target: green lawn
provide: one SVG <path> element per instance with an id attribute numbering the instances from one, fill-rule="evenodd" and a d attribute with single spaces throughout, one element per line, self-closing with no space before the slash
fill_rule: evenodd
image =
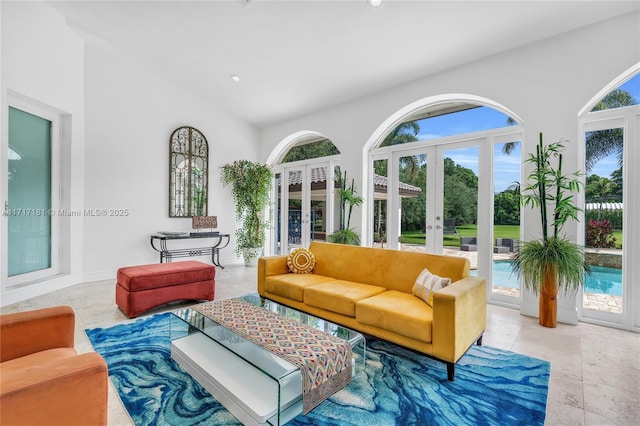
<path id="1" fill-rule="evenodd" d="M 477 225 L 461 225 L 456 227 L 460 235 L 445 235 L 443 241 L 443 246 L 449 246 L 458 247 L 460 242 L 460 236 L 465 237 L 472 237 L 477 236 Z M 504 238 L 519 239 L 520 227 L 515 225 L 494 225 L 494 238 Z M 425 233 L 420 231 L 405 231 L 401 237 L 401 242 L 408 244 L 425 244 Z M 622 230 L 615 230 L 613 234 L 616 239 L 616 248 L 622 248 Z"/>
<path id="2" fill-rule="evenodd" d="M 465 237 L 473 237 L 477 235 L 477 225 L 461 225 L 456 227 L 460 235 L 444 235 L 443 245 L 448 246 L 459 246 L 460 240 L 460 236 Z M 494 238 L 508 238 L 519 239 L 519 226 L 501 225 L 494 225 Z M 402 243 L 413 244 L 425 244 L 425 233 L 420 231 L 407 231 L 402 234 L 401 241 Z"/>

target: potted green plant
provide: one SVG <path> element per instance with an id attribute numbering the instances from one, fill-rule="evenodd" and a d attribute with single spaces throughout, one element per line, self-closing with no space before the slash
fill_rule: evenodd
<path id="1" fill-rule="evenodd" d="M 235 253 L 239 257 L 242 253 L 246 266 L 256 266 L 257 259 L 261 254 L 265 243 L 266 231 L 270 225 L 270 219 L 265 217 L 265 209 L 269 204 L 273 173 L 269 166 L 246 160 L 239 160 L 222 166 L 221 181 L 224 186 L 231 184 L 235 207 L 235 218 L 242 225 L 235 231 L 236 239 Z"/>
<path id="2" fill-rule="evenodd" d="M 350 220 L 354 206 L 361 205 L 364 201 L 363 197 L 357 195 L 353 178 L 349 187 L 347 184 L 347 174 L 345 170 L 344 175 L 340 174 L 338 178 L 338 187 L 337 191 L 340 202 L 340 211 L 339 230 L 326 238 L 328 242 L 352 245 L 360 245 L 360 237 L 354 230 L 350 228 Z"/>
<path id="3" fill-rule="evenodd" d="M 547 145 L 543 144 L 542 132 L 535 154 L 530 154 L 525 162 L 533 165 L 533 170 L 527 178 L 528 184 L 522 191 L 522 205 L 539 209 L 542 229 L 542 238 L 524 242 L 512 256 L 512 271 L 521 277 L 526 288 L 540 294 L 539 305 L 539 323 L 546 327 L 557 327 L 557 296 L 559 289 L 568 292 L 579 289 L 583 285 L 585 273 L 590 273 L 590 268 L 586 263 L 583 249 L 559 234 L 569 219 L 578 220 L 577 214 L 582 210 L 574 204 L 574 194 L 579 192 L 581 184 L 579 171 L 569 176 L 562 174 L 562 153 L 564 146 L 561 141 Z M 557 159 L 557 169 L 551 163 Z"/>

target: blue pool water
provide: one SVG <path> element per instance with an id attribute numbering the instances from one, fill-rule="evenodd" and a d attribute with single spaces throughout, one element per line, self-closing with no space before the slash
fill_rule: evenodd
<path id="1" fill-rule="evenodd" d="M 604 294 L 616 296 L 622 296 L 622 270 L 598 266 L 591 266 L 592 274 L 586 277 L 584 288 L 584 293 L 591 293 Z M 512 288 L 518 288 L 518 280 L 511 272 L 511 261 L 494 261 L 493 266 L 493 284 L 498 286 Z"/>

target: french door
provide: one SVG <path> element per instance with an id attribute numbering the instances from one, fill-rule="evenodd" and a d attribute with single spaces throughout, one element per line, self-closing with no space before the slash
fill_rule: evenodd
<path id="1" fill-rule="evenodd" d="M 395 225 L 387 227 L 389 248 L 411 249 L 411 247 L 422 246 L 425 252 L 440 254 L 451 245 L 459 246 L 461 236 L 457 226 L 463 224 L 474 225 L 478 224 L 478 171 L 482 138 L 455 142 L 449 141 L 438 145 L 410 147 L 392 152 L 389 166 L 387 172 L 388 222 Z M 468 242 L 474 252 L 478 246 L 476 228 L 472 226 L 466 238 L 476 238 Z"/>
<path id="2" fill-rule="evenodd" d="M 272 247 L 273 252 L 277 254 L 285 254 L 298 247 L 307 247 L 312 240 L 326 240 L 327 235 L 333 233 L 334 211 L 337 203 L 333 201 L 337 167 L 335 161 L 322 161 L 324 162 L 283 164 L 281 168 L 275 171 L 275 177 L 276 181 L 274 197 L 275 201 L 274 218 L 279 226 L 274 227 L 274 235 Z"/>
<path id="3" fill-rule="evenodd" d="M 583 209 L 584 215 L 581 224 L 586 257 L 592 269 L 592 275 L 586 276 L 582 291 L 578 295 L 578 311 L 581 320 L 609 325 L 614 325 L 630 329 L 640 327 L 640 288 L 638 281 L 637 257 L 639 246 L 632 236 L 637 234 L 638 205 L 632 196 L 640 192 L 632 183 L 639 182 L 628 158 L 637 157 L 637 135 L 640 131 L 640 107 L 632 107 L 596 112 L 581 124 L 582 145 L 588 158 L 590 142 L 597 144 L 606 143 L 614 145 L 622 157 L 611 156 L 600 160 L 587 169 L 586 163 L 585 190 Z"/>
<path id="4" fill-rule="evenodd" d="M 494 207 L 494 199 L 502 192 L 502 200 L 519 191 L 513 185 L 520 181 L 522 133 L 520 129 L 497 129 L 493 131 L 411 143 L 381 148 L 371 155 L 374 185 L 369 197 L 374 200 L 370 221 L 373 246 L 467 257 L 471 265 L 471 274 L 486 277 L 488 285 L 488 297 L 493 303 L 516 307 L 520 302 L 520 286 L 517 278 L 510 275 L 509 259 L 520 240 L 520 205 L 517 200 L 506 206 Z M 511 149 L 503 149 L 507 144 Z"/>
<path id="5" fill-rule="evenodd" d="M 59 267 L 58 241 L 59 237 L 59 188 L 58 117 L 31 105 L 20 102 L 13 102 L 8 112 L 9 124 L 9 134 L 7 152 L 7 195 L 4 201 L 4 215 L 7 219 L 6 224 L 6 255 L 3 260 L 7 266 L 7 285 L 20 284 L 57 274 Z"/>

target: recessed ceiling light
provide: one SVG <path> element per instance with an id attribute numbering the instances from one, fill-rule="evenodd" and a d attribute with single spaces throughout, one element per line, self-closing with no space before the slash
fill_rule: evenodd
<path id="1" fill-rule="evenodd" d="M 240 81 L 240 77 L 235 74 L 231 74 L 230 77 L 233 81 L 238 82 Z"/>
<path id="2" fill-rule="evenodd" d="M 378 7 L 382 5 L 382 0 L 369 0 L 370 5 L 374 7 Z"/>

